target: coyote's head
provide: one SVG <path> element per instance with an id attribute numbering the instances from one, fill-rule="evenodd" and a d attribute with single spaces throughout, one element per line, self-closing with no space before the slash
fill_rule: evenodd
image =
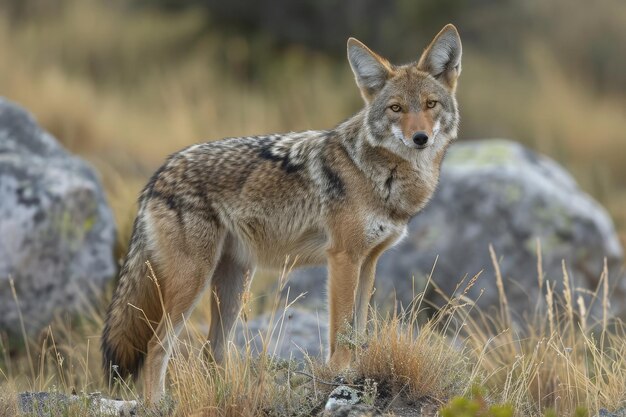
<path id="1" fill-rule="evenodd" d="M 366 121 L 369 132 L 368 139 L 374 146 L 382 146 L 399 155 L 410 158 L 417 153 L 429 153 L 442 149 L 456 136 L 459 118 L 455 94 L 457 79 L 461 71 L 461 57 L 462 51 L 460 38 L 455 27 L 451 23 L 442 29 L 423 53 L 418 62 L 400 66 L 394 66 L 354 38 L 348 39 L 348 58 L 366 105 Z"/>

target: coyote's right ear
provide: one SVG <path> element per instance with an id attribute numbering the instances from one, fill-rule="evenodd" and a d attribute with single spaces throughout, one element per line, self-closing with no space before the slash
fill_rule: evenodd
<path id="1" fill-rule="evenodd" d="M 348 59 L 351 67 L 356 79 L 357 84 L 361 91 L 363 98 L 368 103 L 378 91 L 380 91 L 390 77 L 393 71 L 389 62 L 372 51 L 366 46 L 355 38 L 349 38 L 347 45 Z"/>
<path id="2" fill-rule="evenodd" d="M 460 37 L 457 30 L 452 24 L 447 24 L 439 33 L 423 53 L 417 65 L 419 69 L 429 73 L 445 85 L 454 92 L 457 80 L 461 72 L 461 63 L 462 49 Z"/>

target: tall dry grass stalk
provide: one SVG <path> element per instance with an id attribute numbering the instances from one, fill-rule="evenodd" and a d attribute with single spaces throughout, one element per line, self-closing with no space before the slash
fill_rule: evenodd
<path id="1" fill-rule="evenodd" d="M 578 406 L 584 406 L 592 413 L 597 413 L 600 408 L 616 409 L 626 404 L 626 330 L 622 322 L 610 316 L 608 289 L 608 272 L 605 265 L 599 285 L 589 302 L 579 295 L 575 302 L 567 268 L 563 267 L 562 294 L 556 292 L 556 283 L 545 281 L 544 300 L 533 315 L 515 323 L 509 316 L 489 316 L 482 314 L 477 318 L 468 316 L 464 333 L 470 356 L 478 364 L 473 373 L 491 391 L 493 401 L 512 403 L 518 416 L 541 416 L 547 408 L 555 408 L 559 416 L 572 416 Z M 601 317 L 594 317 L 588 303 L 601 302 Z M 543 274 L 539 263 L 538 274 Z"/>

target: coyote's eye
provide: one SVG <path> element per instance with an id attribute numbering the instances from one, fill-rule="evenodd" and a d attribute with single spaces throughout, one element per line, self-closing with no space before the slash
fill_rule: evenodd
<path id="1" fill-rule="evenodd" d="M 390 106 L 390 109 L 394 112 L 400 112 L 402 110 L 401 106 L 397 104 L 394 104 Z"/>
<path id="2" fill-rule="evenodd" d="M 435 107 L 436 106 L 438 102 L 434 100 L 428 100 L 427 103 L 427 108 L 431 109 Z"/>

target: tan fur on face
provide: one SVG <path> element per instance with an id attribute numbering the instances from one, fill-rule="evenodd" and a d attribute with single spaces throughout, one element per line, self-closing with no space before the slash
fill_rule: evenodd
<path id="1" fill-rule="evenodd" d="M 433 131 L 434 119 L 431 111 L 421 111 L 419 112 L 412 112 L 404 114 L 400 119 L 400 125 L 402 133 L 407 139 L 411 139 L 417 132 L 425 132 L 429 137 L 433 137 Z"/>

